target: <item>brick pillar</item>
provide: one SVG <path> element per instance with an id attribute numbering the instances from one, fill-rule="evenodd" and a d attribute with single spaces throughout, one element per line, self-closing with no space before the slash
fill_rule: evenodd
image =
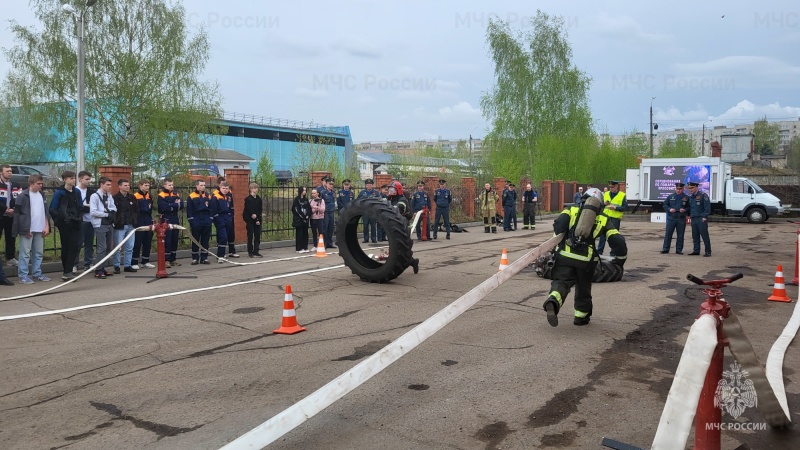
<path id="1" fill-rule="evenodd" d="M 325 171 L 312 171 L 310 175 L 311 185 L 308 189 L 308 197 L 310 200 L 310 190 L 322 185 L 322 178 L 329 177 L 333 178 L 331 172 Z M 226 170 L 226 174 L 229 172 Z"/>
<path id="2" fill-rule="evenodd" d="M 563 210 L 564 206 L 564 180 L 557 180 L 555 183 L 554 189 L 557 189 L 557 209 L 555 209 L 559 211 Z"/>
<path id="3" fill-rule="evenodd" d="M 552 211 L 551 205 L 551 201 L 552 181 L 550 180 L 542 180 L 542 192 L 540 198 L 542 202 L 541 207 L 543 211 L 548 212 Z"/>
<path id="4" fill-rule="evenodd" d="M 111 190 L 112 196 L 118 192 L 118 187 L 117 183 L 119 179 L 126 179 L 130 181 L 132 192 L 135 192 L 135 181 L 131 180 L 132 176 L 132 166 L 116 165 L 102 165 L 99 167 L 100 177 L 109 177 L 112 181 L 112 186 Z"/>
<path id="5" fill-rule="evenodd" d="M 233 212 L 236 242 L 241 243 L 246 241 L 246 226 L 241 217 L 244 201 L 249 192 L 249 186 L 251 169 L 225 169 L 225 179 L 230 185 L 231 192 L 233 197 L 234 210 Z"/>
<path id="6" fill-rule="evenodd" d="M 476 181 L 474 177 L 462 177 L 461 182 L 461 194 L 462 198 L 463 212 L 467 217 L 474 218 L 475 216 L 475 203 L 476 185 Z"/>
<path id="7" fill-rule="evenodd" d="M 494 188 L 497 194 L 498 198 L 495 205 L 497 213 L 503 212 L 502 201 L 502 194 L 505 189 L 505 184 L 507 180 L 502 177 L 495 177 L 493 181 Z"/>
<path id="8" fill-rule="evenodd" d="M 425 186 L 424 189 L 428 194 L 430 198 L 431 202 L 431 207 L 430 211 L 429 224 L 433 223 L 435 216 L 436 205 L 433 198 L 435 192 L 438 188 L 438 180 L 441 178 L 437 176 L 423 176 L 422 180 Z"/>
<path id="9" fill-rule="evenodd" d="M 388 174 L 378 174 L 374 176 L 375 186 L 379 190 L 381 185 L 389 185 L 393 177 L 392 175 Z"/>

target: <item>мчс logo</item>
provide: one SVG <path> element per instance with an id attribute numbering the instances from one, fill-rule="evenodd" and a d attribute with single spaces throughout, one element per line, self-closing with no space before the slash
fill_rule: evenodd
<path id="1" fill-rule="evenodd" d="M 714 400 L 715 407 L 721 408 L 735 419 L 739 417 L 747 407 L 752 407 L 757 406 L 757 395 L 753 382 L 747 378 L 750 373 L 741 370 L 741 366 L 736 362 L 730 365 L 731 371 L 723 371 L 723 377 L 719 382 L 716 389 Z"/>

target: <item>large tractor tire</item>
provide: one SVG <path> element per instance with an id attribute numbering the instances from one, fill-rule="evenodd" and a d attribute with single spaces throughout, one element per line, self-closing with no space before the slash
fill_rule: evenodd
<path id="1" fill-rule="evenodd" d="M 342 211 L 336 223 L 336 236 L 340 255 L 343 259 L 345 264 L 353 273 L 365 281 L 377 283 L 384 283 L 392 280 L 400 275 L 410 266 L 416 266 L 417 261 L 413 257 L 412 247 L 413 243 L 407 228 L 407 220 L 396 211 L 386 200 L 375 198 L 364 198 L 351 201 Z M 380 261 L 364 252 L 360 245 L 361 237 L 358 231 L 359 223 L 362 216 L 372 220 L 382 227 L 389 241 L 389 255 L 385 260 Z"/>
<path id="2" fill-rule="evenodd" d="M 596 264 L 592 282 L 596 283 L 601 282 L 613 282 L 620 281 L 624 274 L 624 268 L 614 264 L 611 261 L 601 257 L 600 263 Z M 553 251 L 539 257 L 531 264 L 538 276 L 547 279 L 553 279 L 551 274 L 555 261 Z"/>

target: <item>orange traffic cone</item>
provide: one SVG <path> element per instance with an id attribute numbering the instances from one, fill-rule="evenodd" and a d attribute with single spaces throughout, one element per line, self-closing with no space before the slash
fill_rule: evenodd
<path id="1" fill-rule="evenodd" d="M 320 234 L 319 238 L 316 252 L 315 257 L 327 257 L 323 236 Z"/>
<path id="2" fill-rule="evenodd" d="M 791 299 L 787 295 L 785 287 L 784 275 L 783 274 L 782 265 L 778 265 L 777 271 L 775 277 L 775 282 L 773 292 L 773 294 L 767 299 L 771 301 L 786 302 L 791 302 Z"/>
<path id="3" fill-rule="evenodd" d="M 290 285 L 286 285 L 282 322 L 281 327 L 272 332 L 276 334 L 294 334 L 300 332 L 307 330 L 300 326 L 297 321 L 293 299 L 292 293 Z"/>
<path id="4" fill-rule="evenodd" d="M 500 262 L 498 270 L 498 272 L 508 267 L 509 263 L 508 262 L 508 257 L 506 248 L 503 248 Z"/>

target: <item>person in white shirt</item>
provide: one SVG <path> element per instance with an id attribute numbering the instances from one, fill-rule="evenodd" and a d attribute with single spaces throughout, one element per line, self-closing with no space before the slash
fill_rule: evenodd
<path id="1" fill-rule="evenodd" d="M 19 281 L 23 284 L 33 284 L 34 280 L 41 281 L 51 281 L 42 273 L 41 266 L 43 255 L 44 238 L 50 234 L 49 213 L 44 195 L 41 191 L 43 183 L 40 175 L 34 174 L 29 176 L 29 188 L 21 192 L 17 197 L 13 217 L 12 236 L 19 236 L 20 242 L 18 266 Z M 32 267 L 29 273 L 29 263 Z"/>
<path id="2" fill-rule="evenodd" d="M 99 180 L 99 190 L 90 197 L 90 212 L 92 225 L 94 229 L 97 242 L 96 252 L 94 264 L 96 265 L 107 256 L 108 251 L 112 248 L 113 238 L 113 225 L 117 210 L 113 197 L 110 193 L 111 185 L 111 179 L 107 177 L 101 177 Z M 113 275 L 105 270 L 105 266 L 109 264 L 107 261 L 95 269 L 95 277 L 99 279 L 104 279 L 108 276 Z"/>

